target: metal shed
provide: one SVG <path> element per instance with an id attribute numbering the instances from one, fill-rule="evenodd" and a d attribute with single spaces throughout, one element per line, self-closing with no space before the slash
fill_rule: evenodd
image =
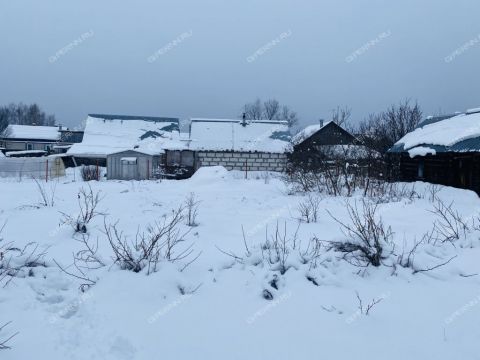
<path id="1" fill-rule="evenodd" d="M 128 150 L 112 154 L 107 156 L 107 179 L 112 180 L 147 180 L 153 178 L 154 170 L 158 168 L 160 161 L 160 155 L 154 155 L 135 150 Z"/>

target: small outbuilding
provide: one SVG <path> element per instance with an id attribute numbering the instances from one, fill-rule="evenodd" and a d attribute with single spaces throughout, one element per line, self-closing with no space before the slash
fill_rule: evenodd
<path id="1" fill-rule="evenodd" d="M 392 181 L 422 181 L 473 190 L 480 195 L 480 109 L 473 109 L 461 114 L 438 117 L 430 117 L 418 125 L 416 129 L 403 137 L 388 151 L 388 159 L 389 175 Z"/>
<path id="2" fill-rule="evenodd" d="M 127 150 L 107 155 L 107 179 L 112 180 L 147 180 L 155 178 L 162 161 L 162 154 L 155 155 L 140 151 L 134 150 Z"/>

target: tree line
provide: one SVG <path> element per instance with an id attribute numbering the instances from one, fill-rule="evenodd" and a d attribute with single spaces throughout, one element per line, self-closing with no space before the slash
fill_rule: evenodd
<path id="1" fill-rule="evenodd" d="M 56 126 L 56 120 L 55 115 L 47 114 L 35 103 L 30 105 L 19 103 L 18 104 L 12 103 L 8 105 L 0 107 L 0 134 L 4 133 L 9 125 L 22 125 L 45 126 Z"/>

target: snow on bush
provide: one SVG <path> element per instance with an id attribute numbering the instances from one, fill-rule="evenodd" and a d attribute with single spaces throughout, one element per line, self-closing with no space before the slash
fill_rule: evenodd
<path id="1" fill-rule="evenodd" d="M 385 226 L 381 218 L 378 218 L 378 205 L 362 198 L 360 210 L 357 203 L 353 205 L 346 203 L 346 207 L 349 215 L 350 223 L 346 223 L 336 217 L 329 212 L 330 216 L 340 225 L 346 237 L 345 241 L 336 241 L 330 242 L 331 248 L 338 252 L 343 254 L 342 258 L 348 262 L 356 266 L 365 267 L 370 265 L 377 267 L 381 265 L 383 260 L 388 258 L 393 251 L 392 231 L 390 227 Z"/>
<path id="2" fill-rule="evenodd" d="M 29 276 L 34 276 L 34 268 L 41 266 L 45 267 L 46 265 L 45 260 L 44 262 L 45 253 L 38 250 L 39 245 L 36 243 L 29 243 L 21 248 L 17 247 L 12 242 L 6 243 L 2 236 L 2 232 L 5 227 L 5 223 L 0 229 L 0 286 L 6 286 L 15 278 L 23 278 Z"/>

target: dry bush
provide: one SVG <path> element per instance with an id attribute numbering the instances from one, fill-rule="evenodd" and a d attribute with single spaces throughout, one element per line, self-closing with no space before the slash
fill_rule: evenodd
<path id="1" fill-rule="evenodd" d="M 137 232 L 136 238 L 133 242 L 125 237 L 122 232 L 118 229 L 117 224 L 104 224 L 105 233 L 114 254 L 114 263 L 120 266 L 121 269 L 139 272 L 146 268 L 147 274 L 157 271 L 157 267 L 161 261 L 175 262 L 189 258 L 193 253 L 193 244 L 187 246 L 183 248 L 180 247 L 186 241 L 186 237 L 192 229 L 183 230 L 180 225 L 185 219 L 185 208 L 182 206 L 172 211 L 171 216 L 164 216 L 162 220 L 154 223 L 147 228 L 145 232 Z M 185 265 L 182 270 L 199 256 L 199 255 Z"/>
<path id="2" fill-rule="evenodd" d="M 81 176 L 83 181 L 90 181 L 94 180 L 98 181 L 100 176 L 98 167 L 93 165 L 82 165 L 81 170 Z"/>
<path id="3" fill-rule="evenodd" d="M 368 179 L 364 188 L 363 196 L 370 199 L 378 203 L 382 203 L 397 202 L 405 199 L 412 201 L 423 197 L 416 191 L 414 184 L 402 183 L 390 183 L 383 180 Z"/>
<path id="4" fill-rule="evenodd" d="M 189 226 L 193 227 L 198 225 L 197 221 L 198 211 L 199 206 L 200 202 L 196 197 L 195 193 L 191 192 L 187 197 L 185 201 L 186 219 L 186 224 Z"/>
<path id="5" fill-rule="evenodd" d="M 238 263 L 244 265 L 248 264 L 256 266 L 263 265 L 267 265 L 272 271 L 277 271 L 282 275 L 286 273 L 291 266 L 289 260 L 293 253 L 297 255 L 299 260 L 298 264 L 307 265 L 309 269 L 316 268 L 318 264 L 317 262 L 321 254 L 322 242 L 314 237 L 309 240 L 307 246 L 304 247 L 298 237 L 299 225 L 293 233 L 289 232 L 285 221 L 283 226 L 276 224 L 273 234 L 269 234 L 267 229 L 264 242 L 259 247 L 249 248 L 244 234 L 243 240 L 245 249 L 244 255 L 238 255 L 232 252 L 225 251 L 217 247 L 218 250 L 232 258 Z"/>
<path id="6" fill-rule="evenodd" d="M 2 234 L 5 224 L 0 229 L 0 284 L 6 286 L 15 278 L 22 277 L 33 276 L 33 269 L 40 266 L 45 267 L 46 265 L 44 259 L 46 253 L 38 251 L 39 244 L 35 243 L 30 243 L 21 248 L 16 247 L 13 243 L 5 243 Z"/>
<path id="7" fill-rule="evenodd" d="M 42 181 L 37 180 L 39 179 L 34 178 L 33 179 L 37 186 L 37 190 L 41 200 L 40 203 L 41 206 L 49 207 L 53 207 L 55 203 L 55 195 L 57 183 L 56 181 L 52 182 L 49 182 L 48 185 Z"/>
<path id="8" fill-rule="evenodd" d="M 79 288 L 82 292 L 86 292 L 91 286 L 95 285 L 97 280 L 94 280 L 89 273 L 91 270 L 95 270 L 106 266 L 106 262 L 102 260 L 98 252 L 98 238 L 95 244 L 91 243 L 88 235 L 82 233 L 80 238 L 75 239 L 82 244 L 82 248 L 73 255 L 73 266 L 76 270 L 76 273 L 66 269 L 65 267 L 61 265 L 54 259 L 54 261 L 59 268 L 68 275 L 73 277 L 82 281 Z"/>
<path id="9" fill-rule="evenodd" d="M 434 224 L 434 228 L 436 233 L 435 242 L 439 242 L 444 243 L 449 242 L 453 242 L 462 238 L 466 238 L 467 233 L 470 229 L 467 223 L 463 220 L 458 211 L 453 208 L 453 200 L 449 205 L 437 197 L 433 204 L 434 210 L 430 211 L 438 217 Z"/>
<path id="10" fill-rule="evenodd" d="M 349 203 L 346 204 L 350 220 L 350 224 L 343 222 L 328 212 L 331 217 L 341 226 L 342 230 L 347 238 L 345 241 L 339 241 L 327 242 L 332 249 L 343 254 L 343 259 L 356 266 L 365 267 L 371 265 L 377 267 L 381 265 L 383 260 L 387 258 L 393 250 L 392 238 L 393 234 L 390 227 L 386 227 L 381 219 L 377 215 L 378 205 L 363 199 L 361 200 L 361 209 L 359 209 L 356 202 L 353 206 Z"/>
<path id="11" fill-rule="evenodd" d="M 88 186 L 88 190 L 82 187 L 79 192 L 78 197 L 78 203 L 79 211 L 76 217 L 64 213 L 60 213 L 63 215 L 62 224 L 66 224 L 71 226 L 76 233 L 87 233 L 87 225 L 96 217 L 104 214 L 97 211 L 97 208 L 102 199 L 100 191 L 94 192 L 89 184 Z"/>
<path id="12" fill-rule="evenodd" d="M 5 338 L 2 337 L 0 340 L 0 350 L 4 350 L 12 348 L 8 345 L 8 343 L 9 341 L 18 334 L 18 332 Z M 3 325 L 0 326 L 0 333 L 10 324 L 12 323 L 10 322 L 8 322 Z"/>
<path id="13" fill-rule="evenodd" d="M 307 199 L 299 204 L 298 209 L 300 216 L 300 221 L 307 223 L 316 223 L 318 220 L 318 214 L 321 202 L 321 198 L 313 195 L 309 193 Z"/>
<path id="14" fill-rule="evenodd" d="M 366 304 L 366 307 L 363 303 L 363 301 L 360 296 L 358 292 L 356 292 L 356 296 L 358 301 L 358 308 L 361 314 L 368 316 L 373 308 L 378 304 L 386 298 L 384 297 L 380 297 L 377 299 L 374 298 L 370 303 Z"/>
<path id="15" fill-rule="evenodd" d="M 279 271 L 283 275 L 289 269 L 288 258 L 292 250 L 297 249 L 298 237 L 298 226 L 295 233 L 291 236 L 288 235 L 286 221 L 282 230 L 278 225 L 278 221 L 273 235 L 268 236 L 268 230 L 266 233 L 266 237 L 265 242 L 261 245 L 263 259 L 267 261 L 273 269 Z"/>

